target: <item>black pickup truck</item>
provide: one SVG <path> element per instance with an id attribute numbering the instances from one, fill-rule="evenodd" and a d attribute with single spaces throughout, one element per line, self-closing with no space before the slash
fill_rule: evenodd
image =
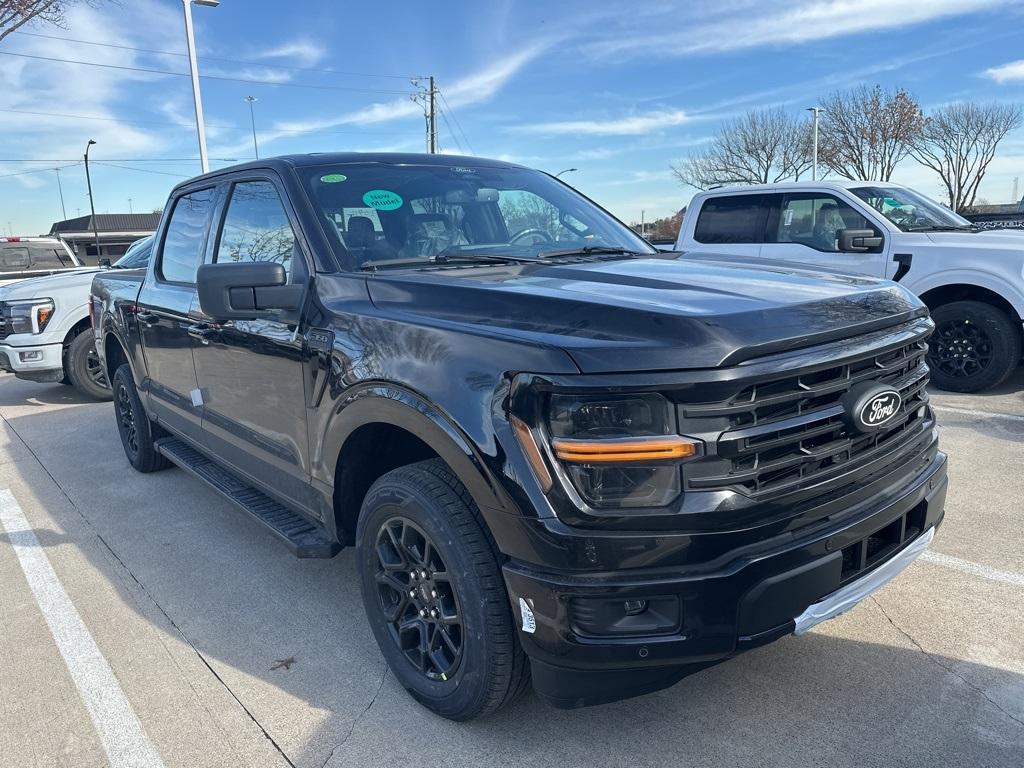
<path id="1" fill-rule="evenodd" d="M 113 385 L 116 421 L 129 463 L 143 473 L 177 464 L 247 510 L 302 557 L 330 557 L 352 544 L 369 624 L 395 676 L 418 701 L 447 718 L 467 719 L 494 711 L 529 685 L 556 707 L 586 706 L 660 689 L 695 671 L 839 614 L 893 577 L 927 547 L 943 515 L 947 473 L 926 391 L 927 311 L 907 290 L 891 282 L 660 253 L 595 204 L 547 174 L 498 161 L 433 155 L 319 154 L 261 160 L 209 173 L 176 186 L 167 203 L 148 270 L 101 273 L 94 279 L 91 304 L 97 347 Z"/>

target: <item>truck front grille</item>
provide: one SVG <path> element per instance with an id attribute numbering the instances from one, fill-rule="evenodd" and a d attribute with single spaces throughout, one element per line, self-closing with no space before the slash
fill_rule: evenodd
<path id="1" fill-rule="evenodd" d="M 755 499 L 773 498 L 848 476 L 851 471 L 877 464 L 880 469 L 894 466 L 920 454 L 930 442 L 934 421 L 928 406 L 925 331 L 909 342 L 845 359 L 838 353 L 831 364 L 814 366 L 747 383 L 737 382 L 727 400 L 711 403 L 683 403 L 679 405 L 684 433 L 719 427 L 715 448 L 706 459 L 686 469 L 686 487 L 695 490 L 734 490 Z M 856 384 L 870 380 L 898 389 L 904 402 L 897 417 L 880 431 L 864 434 L 849 428 L 844 420 L 843 396 Z"/>

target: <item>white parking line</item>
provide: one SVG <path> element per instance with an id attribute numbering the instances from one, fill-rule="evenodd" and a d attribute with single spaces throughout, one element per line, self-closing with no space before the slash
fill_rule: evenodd
<path id="1" fill-rule="evenodd" d="M 946 411 L 981 418 L 992 418 L 1024 422 L 1024 415 L 1019 415 L 985 411 L 957 406 L 932 403 L 934 408 L 940 411 Z"/>
<path id="2" fill-rule="evenodd" d="M 13 494 L 6 488 L 0 491 L 0 525 L 6 532 L 42 613 L 102 743 L 110 765 L 114 768 L 163 768 L 163 762 L 146 735 L 108 663 L 101 653 L 61 583 Z"/>
<path id="3" fill-rule="evenodd" d="M 1002 571 L 985 565 L 930 550 L 921 555 L 921 560 L 945 567 L 960 571 L 994 581 L 1019 586 L 1024 586 L 1024 574 Z"/>

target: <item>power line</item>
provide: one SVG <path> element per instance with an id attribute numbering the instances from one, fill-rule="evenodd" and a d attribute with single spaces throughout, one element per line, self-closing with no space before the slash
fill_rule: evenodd
<path id="1" fill-rule="evenodd" d="M 409 91 L 401 90 L 373 89 L 274 81 L 251 78 L 241 78 L 206 74 L 201 75 L 202 79 L 263 85 L 273 87 L 285 87 L 321 90 L 369 93 L 381 94 L 408 95 Z M 136 67 L 53 57 L 4 51 L 0 51 L 0 55 L 11 56 L 60 63 L 153 74 L 186 77 L 190 77 L 189 73 L 142 67 Z"/>
<path id="2" fill-rule="evenodd" d="M 273 63 L 269 63 L 265 60 L 239 60 L 219 57 L 201 56 L 200 60 L 268 67 L 269 68 L 340 75 L 347 76 L 407 80 L 415 78 L 415 75 L 404 75 L 357 72 L 323 68 L 303 67 Z M 152 54 L 186 57 L 188 53 L 134 47 L 109 43 L 104 43 L 24 31 L 18 30 L 16 34 L 61 41 Z"/>
<path id="3" fill-rule="evenodd" d="M 191 178 L 191 176 L 186 174 L 180 174 L 150 169 L 136 168 L 105 161 L 94 160 L 92 164 L 100 165 L 138 172 L 142 172 L 161 175 L 172 176 L 180 178 Z"/>
<path id="4" fill-rule="evenodd" d="M 18 172 L 4 174 L 0 175 L 0 178 L 5 178 L 30 174 L 48 172 L 56 170 L 60 170 L 81 164 L 81 162 L 77 162 L 55 168 L 51 167 L 27 170 Z"/>
<path id="5" fill-rule="evenodd" d="M 446 110 L 438 110 L 441 115 L 450 136 L 451 136 L 459 150 L 463 155 L 466 151 L 459 138 L 454 131 L 451 124 L 448 119 L 448 115 Z"/>
<path id="6" fill-rule="evenodd" d="M 449 114 L 457 127 L 466 145 L 469 150 L 470 154 L 475 154 L 471 144 L 462 127 L 456 115 L 450 106 L 443 92 L 440 88 L 438 92 L 446 110 Z"/>

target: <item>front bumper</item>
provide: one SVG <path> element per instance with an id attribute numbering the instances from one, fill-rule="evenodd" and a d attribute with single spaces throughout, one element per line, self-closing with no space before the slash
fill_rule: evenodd
<path id="1" fill-rule="evenodd" d="M 937 452 L 925 468 L 908 482 L 875 496 L 872 503 L 852 514 L 834 514 L 820 523 L 737 550 L 730 558 L 683 566 L 641 568 L 610 572 L 554 572 L 513 560 L 504 566 L 505 578 L 524 649 L 531 658 L 535 691 L 548 702 L 558 707 L 577 707 L 608 702 L 668 687 L 686 675 L 841 613 L 888 581 L 882 577 L 908 563 L 926 547 L 942 519 L 947 485 L 946 456 Z M 656 632 L 632 633 L 629 619 L 600 623 L 611 614 L 606 606 L 624 606 L 627 601 L 644 601 L 663 618 Z M 657 536 L 651 535 L 651 548 L 658 547 Z"/>
<path id="2" fill-rule="evenodd" d="M 59 340 L 53 343 L 17 345 L 6 343 L 0 343 L 0 370 L 13 373 L 20 378 L 42 382 L 58 382 L 64 378 L 63 361 L 63 344 Z"/>

